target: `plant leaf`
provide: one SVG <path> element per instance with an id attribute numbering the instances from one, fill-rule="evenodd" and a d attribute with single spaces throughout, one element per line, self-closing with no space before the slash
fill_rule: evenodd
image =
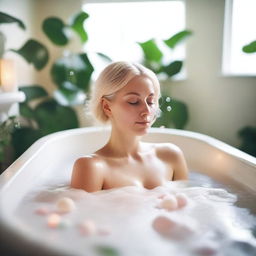
<path id="1" fill-rule="evenodd" d="M 252 155 L 252 156 L 256 157 L 256 127 L 250 126 L 246 126 L 239 130 L 238 133 L 239 136 L 242 140 L 242 142 L 239 148 L 241 150 L 247 153 Z"/>
<path id="2" fill-rule="evenodd" d="M 37 41 L 32 39 L 30 39 L 18 50 L 16 50 L 12 49 L 12 50 L 20 55 L 25 58 L 28 63 L 32 63 L 37 70 L 42 70 L 40 69 L 44 68 L 47 63 L 49 58 L 49 54 L 47 49 L 44 45 Z"/>
<path id="3" fill-rule="evenodd" d="M 19 105 L 20 115 L 27 118 L 32 119 L 34 118 L 34 112 L 32 108 L 25 102 L 24 103 L 20 103 Z"/>
<path id="4" fill-rule="evenodd" d="M 113 60 L 108 56 L 102 53 L 98 52 L 95 53 L 105 61 L 108 63 L 111 63 Z"/>
<path id="5" fill-rule="evenodd" d="M 0 31 L 0 58 L 2 58 L 4 54 L 5 50 L 5 48 L 6 38 L 4 34 Z"/>
<path id="6" fill-rule="evenodd" d="M 51 42 L 57 45 L 62 46 L 66 45 L 68 43 L 69 39 L 66 34 L 65 31 L 66 26 L 62 20 L 57 17 L 51 17 L 44 20 L 43 23 L 42 27 L 44 32 Z"/>
<path id="7" fill-rule="evenodd" d="M 256 41 L 252 41 L 252 42 L 247 45 L 246 45 L 242 48 L 243 52 L 248 53 L 255 53 L 256 51 Z"/>
<path id="8" fill-rule="evenodd" d="M 142 43 L 138 43 L 142 49 L 143 51 L 146 62 L 154 62 L 159 63 L 161 60 L 163 56 L 163 54 L 159 48 L 158 47 L 154 39 L 152 39 Z"/>
<path id="9" fill-rule="evenodd" d="M 157 127 L 164 126 L 168 128 L 174 127 L 179 129 L 183 129 L 186 124 L 188 120 L 188 110 L 186 105 L 182 102 L 175 99 L 171 99 L 168 95 L 164 95 L 162 96 L 163 100 L 161 107 L 160 107 L 162 112 L 160 117 L 158 118 L 154 124 L 154 127 Z M 170 111 L 167 110 L 169 109 Z"/>
<path id="10" fill-rule="evenodd" d="M 71 90 L 64 88 L 60 88 L 54 91 L 54 97 L 59 104 L 64 106 L 75 105 L 83 104 L 86 98 L 86 96 L 84 92 L 76 90 Z"/>
<path id="11" fill-rule="evenodd" d="M 73 17 L 73 18 L 70 25 L 73 30 L 78 34 L 80 38 L 82 43 L 85 43 L 88 39 L 88 35 L 84 28 L 84 21 L 90 16 L 85 12 L 81 12 L 79 13 Z"/>
<path id="12" fill-rule="evenodd" d="M 68 129 L 77 128 L 79 125 L 76 113 L 75 112 L 72 108 L 64 106 L 59 105 L 55 100 L 51 99 L 50 99 L 39 104 L 35 109 L 35 118 L 39 126 L 42 135 L 46 135 L 55 132 Z"/>
<path id="13" fill-rule="evenodd" d="M 24 31 L 26 28 L 24 24 L 21 20 L 14 17 L 5 13 L 1 12 L 0 13 L 0 24 L 5 23 L 17 23 L 19 27 L 23 29 Z"/>
<path id="14" fill-rule="evenodd" d="M 175 61 L 171 63 L 167 66 L 164 66 L 162 70 L 170 77 L 175 75 L 180 72 L 181 68 L 182 68 L 183 62 L 181 61 Z"/>
<path id="15" fill-rule="evenodd" d="M 42 87 L 39 85 L 34 85 L 30 86 L 25 86 L 19 87 L 19 90 L 25 93 L 26 97 L 26 102 L 28 102 L 35 99 L 48 96 L 48 94 L 46 90 Z"/>
<path id="16" fill-rule="evenodd" d="M 169 39 L 165 40 L 164 41 L 165 44 L 172 49 L 178 44 L 182 42 L 185 38 L 191 35 L 192 35 L 192 31 L 188 30 L 184 30 L 182 31 L 177 33 L 171 37 Z"/>
<path id="17" fill-rule="evenodd" d="M 74 85 L 77 89 L 78 90 L 88 91 L 92 73 L 94 69 L 87 56 L 88 55 L 84 53 L 82 54 L 73 54 L 69 56 L 64 57 L 57 60 L 52 67 L 51 72 L 54 83 L 60 88 L 64 88 L 66 83 Z"/>
<path id="18" fill-rule="evenodd" d="M 22 127 L 24 128 L 19 128 L 14 130 L 12 137 L 12 144 L 15 151 L 15 156 L 16 158 L 20 156 L 23 153 L 37 140 L 42 136 L 39 130 L 37 130 L 27 127 Z"/>

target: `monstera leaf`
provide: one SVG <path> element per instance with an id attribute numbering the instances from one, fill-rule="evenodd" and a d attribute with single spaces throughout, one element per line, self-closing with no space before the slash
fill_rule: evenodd
<path id="1" fill-rule="evenodd" d="M 47 63 L 49 58 L 49 54 L 47 49 L 44 45 L 37 41 L 32 39 L 30 39 L 18 50 L 12 49 L 12 50 L 20 55 L 24 58 L 25 58 L 28 63 L 32 63 L 37 70 L 42 70 L 40 69 L 44 68 Z"/>

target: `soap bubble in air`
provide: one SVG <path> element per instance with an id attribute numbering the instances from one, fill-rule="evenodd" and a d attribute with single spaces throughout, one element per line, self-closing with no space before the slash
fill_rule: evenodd
<path id="1" fill-rule="evenodd" d="M 167 106 L 167 108 L 166 108 L 169 113 L 172 109 L 172 107 L 171 106 Z"/>
<path id="2" fill-rule="evenodd" d="M 170 102 L 171 100 L 171 98 L 170 97 L 166 97 L 166 102 Z"/>

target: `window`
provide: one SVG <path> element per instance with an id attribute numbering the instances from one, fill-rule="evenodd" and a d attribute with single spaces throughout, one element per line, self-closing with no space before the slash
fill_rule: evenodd
<path id="1" fill-rule="evenodd" d="M 227 75 L 245 75 L 249 76 L 252 75 L 256 75 L 256 53 L 248 54 L 243 52 L 242 49 L 243 47 L 251 42 L 256 40 L 255 26 L 256 22 L 256 17 L 255 13 L 256 9 L 256 0 L 226 0 L 225 13 L 224 41 L 223 54 L 223 73 Z"/>
<path id="2" fill-rule="evenodd" d="M 158 41 L 167 39 L 176 33 L 185 29 L 185 6 L 184 1 L 180 0 L 178 1 L 153 1 L 119 2 L 108 2 L 94 3 L 86 2 L 83 7 L 83 10 L 88 13 L 90 17 L 85 24 L 89 37 L 88 43 L 85 45 L 86 51 L 93 52 L 101 52 L 107 55 L 115 61 L 121 60 L 136 61 L 140 62 L 142 58 L 142 52 L 139 45 L 135 42 L 144 42 L 150 39 L 154 38 Z M 185 49 L 184 45 L 179 45 L 172 54 L 170 59 L 170 51 L 166 54 L 166 58 L 168 57 L 169 61 L 178 59 L 182 61 L 185 57 Z"/>

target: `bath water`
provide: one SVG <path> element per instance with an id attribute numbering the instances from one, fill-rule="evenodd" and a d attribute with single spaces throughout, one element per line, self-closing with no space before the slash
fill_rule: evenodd
<path id="1" fill-rule="evenodd" d="M 15 213 L 17 217 L 34 237 L 42 243 L 55 247 L 62 251 L 62 255 L 78 255 L 99 256 L 103 255 L 124 256 L 167 256 L 171 255 L 188 256 L 205 256 L 216 255 L 220 256 L 249 255 L 256 255 L 256 244 L 255 231 L 256 219 L 254 209 L 246 209 L 247 205 L 243 204 L 243 197 L 249 205 L 255 199 L 255 195 L 250 196 L 239 188 L 232 186 L 223 185 L 204 175 L 192 172 L 189 181 L 182 181 L 168 182 L 164 185 L 151 190 L 145 189 L 141 187 L 131 186 L 89 193 L 82 190 L 71 189 L 65 183 L 57 186 L 41 186 L 28 194 L 20 204 Z M 169 210 L 159 207 L 164 197 L 171 195 L 175 196 L 179 194 L 184 195 L 188 201 L 186 205 L 175 210 Z M 68 212 L 60 213 L 57 208 L 58 200 L 66 197 L 73 199 L 75 207 Z M 53 226 L 49 225 L 49 216 L 53 214 L 58 215 L 57 224 Z M 155 228 L 154 223 L 158 220 L 166 221 L 159 230 Z M 171 230 L 167 232 L 162 232 L 161 228 Z"/>

